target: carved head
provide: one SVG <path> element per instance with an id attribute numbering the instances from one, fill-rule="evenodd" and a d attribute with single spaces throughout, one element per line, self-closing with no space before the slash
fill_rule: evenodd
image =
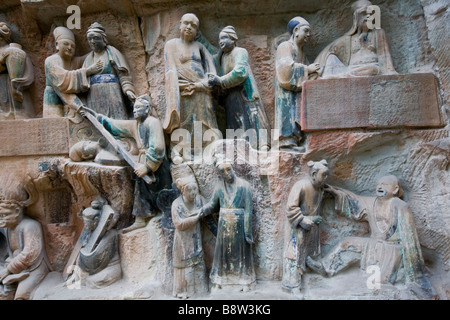
<path id="1" fill-rule="evenodd" d="M 178 188 L 182 193 L 185 200 L 191 203 L 195 200 L 196 196 L 199 194 L 199 190 L 197 182 L 194 176 L 192 175 L 188 175 L 190 176 L 183 177 L 176 180 L 176 184 Z"/>
<path id="2" fill-rule="evenodd" d="M 84 224 L 85 228 L 89 230 L 90 231 L 94 231 L 97 227 L 100 217 L 103 205 L 102 201 L 96 200 L 95 200 L 91 202 L 91 207 L 87 208 L 83 210 L 82 217 Z"/>
<path id="3" fill-rule="evenodd" d="M 366 0 L 358 0 L 352 4 L 352 8 L 354 17 L 354 28 L 363 28 L 367 26 L 367 21 L 370 16 L 367 12 L 367 8 L 373 4 L 370 1 Z"/>
<path id="4" fill-rule="evenodd" d="M 376 191 L 376 195 L 387 200 L 392 198 L 395 197 L 399 197 L 399 198 L 403 196 L 403 190 L 400 181 L 396 176 L 392 175 L 388 175 L 381 178 L 379 180 L 377 184 Z"/>
<path id="5" fill-rule="evenodd" d="M 133 114 L 135 119 L 140 119 L 138 118 L 146 117 L 149 113 L 151 109 L 152 106 L 150 100 L 150 98 L 147 94 L 137 97 L 134 103 Z"/>
<path id="6" fill-rule="evenodd" d="M 308 21 L 301 17 L 296 17 L 292 19 L 291 19 L 288 24 L 288 30 L 292 38 L 298 46 L 303 46 L 309 40 L 311 33 L 311 29 L 310 25 Z"/>
<path id="7" fill-rule="evenodd" d="M 2 181 L 0 188 L 0 228 L 13 228 L 22 220 L 25 209 L 35 201 L 37 194 L 33 183 L 30 176 L 22 177 L 18 174 L 6 172 L 3 172 L 0 181 Z"/>
<path id="8" fill-rule="evenodd" d="M 78 142 L 74 144 L 71 148 L 69 152 L 69 157 L 72 161 L 77 162 L 92 160 L 96 157 L 100 150 L 106 148 L 107 144 L 104 139 L 99 139 L 98 141 L 84 140 Z"/>
<path id="9" fill-rule="evenodd" d="M 100 23 L 96 22 L 92 24 L 91 24 L 87 31 L 87 37 L 90 48 L 95 52 L 100 52 L 104 51 L 108 43 L 106 33 L 104 28 Z"/>
<path id="10" fill-rule="evenodd" d="M 227 52 L 231 51 L 235 46 L 235 44 L 238 39 L 235 29 L 233 26 L 228 26 L 224 28 L 220 31 L 219 38 L 219 45 L 222 50 L 222 51 Z"/>
<path id="11" fill-rule="evenodd" d="M 186 13 L 188 14 L 183 15 L 180 22 L 180 32 L 181 38 L 187 41 L 193 41 L 195 38 L 197 34 L 199 26 L 199 20 L 196 15 L 191 13 Z"/>
<path id="12" fill-rule="evenodd" d="M 235 173 L 232 165 L 232 161 L 228 159 L 224 158 L 216 158 L 215 161 L 215 165 L 218 171 L 221 178 L 223 178 L 226 183 L 230 183 L 234 182 L 235 178 Z"/>
<path id="13" fill-rule="evenodd" d="M 71 59 L 75 54 L 76 45 L 75 44 L 75 39 L 74 35 L 70 29 L 63 27 L 58 27 L 54 29 L 53 33 L 55 40 L 56 44 L 56 48 L 58 52 L 62 58 Z"/>
<path id="14" fill-rule="evenodd" d="M 307 165 L 309 169 L 309 175 L 312 183 L 316 186 L 320 186 L 324 185 L 325 182 L 328 177 L 329 173 L 329 171 L 328 164 L 326 160 L 322 160 L 318 162 L 310 161 L 307 164 Z"/>
<path id="15" fill-rule="evenodd" d="M 3 22 L 0 22 L 0 39 L 3 39 L 5 42 L 10 43 L 11 31 L 7 24 Z"/>

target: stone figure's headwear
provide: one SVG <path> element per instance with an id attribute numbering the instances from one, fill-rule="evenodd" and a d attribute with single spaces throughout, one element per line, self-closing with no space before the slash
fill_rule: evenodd
<path id="1" fill-rule="evenodd" d="M 5 41 L 9 42 L 10 40 L 11 35 L 11 31 L 9 27 L 8 27 L 6 23 L 2 22 L 0 22 L 0 37 L 4 39 Z"/>
<path id="2" fill-rule="evenodd" d="M 105 43 L 107 43 L 107 38 L 105 29 L 100 23 L 96 22 L 95 22 L 91 24 L 87 30 L 87 33 L 97 33 L 101 35 Z"/>
<path id="3" fill-rule="evenodd" d="M 234 41 L 237 41 L 238 39 L 238 37 L 234 27 L 232 26 L 227 26 L 220 31 L 226 33 L 230 36 L 228 37 Z"/>
<path id="4" fill-rule="evenodd" d="M 149 106 L 149 107 L 153 106 L 151 104 L 150 98 L 148 94 L 145 94 L 137 97 L 136 98 L 135 102 L 139 101 L 143 102 Z"/>
<path id="5" fill-rule="evenodd" d="M 28 206 L 34 203 L 37 199 L 37 192 L 33 183 L 32 179 L 28 175 L 24 176 L 20 174 L 13 172 L 4 171 L 0 177 L 0 181 L 2 181 L 0 188 L 0 203 L 12 203 L 17 205 L 23 208 Z"/>
<path id="6" fill-rule="evenodd" d="M 192 169 L 189 165 L 183 163 L 179 165 L 172 165 L 171 170 L 172 178 L 175 182 L 179 190 L 182 191 L 188 185 L 192 183 L 198 184 L 197 180 Z"/>
<path id="7" fill-rule="evenodd" d="M 353 11 L 355 11 L 361 8 L 362 8 L 373 5 L 372 4 L 371 1 L 367 0 L 358 0 L 353 3 L 351 7 Z"/>
<path id="8" fill-rule="evenodd" d="M 358 20 L 359 9 L 367 7 L 372 5 L 372 3 L 368 0 L 358 0 L 353 3 L 351 7 L 353 11 L 353 21 L 352 28 L 345 34 L 350 35 L 356 34 L 358 26 L 357 24 Z"/>
<path id="9" fill-rule="evenodd" d="M 225 155 L 219 154 L 214 156 L 214 164 L 216 168 L 223 164 L 228 164 L 233 165 L 233 161 L 225 157 Z"/>
<path id="10" fill-rule="evenodd" d="M 56 27 L 53 32 L 54 37 L 56 42 L 58 42 L 62 40 L 70 40 L 75 43 L 75 37 L 72 31 L 69 29 L 65 27 Z"/>
<path id="11" fill-rule="evenodd" d="M 305 19 L 301 17 L 297 16 L 290 20 L 287 27 L 289 34 L 292 35 L 295 28 L 296 27 L 299 25 L 300 25 L 300 27 L 306 26 L 310 26 L 309 22 Z"/>
<path id="12" fill-rule="evenodd" d="M 326 160 L 322 160 L 318 162 L 313 161 L 309 161 L 307 164 L 308 168 L 309 167 L 309 172 L 318 171 L 322 169 L 326 169 L 327 171 L 329 170 L 327 161 Z"/>

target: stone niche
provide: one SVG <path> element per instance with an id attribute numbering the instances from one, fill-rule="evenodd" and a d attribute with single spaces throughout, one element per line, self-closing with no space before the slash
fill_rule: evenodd
<path id="1" fill-rule="evenodd" d="M 256 277 L 254 292 L 209 293 L 206 299 L 296 299 L 281 288 L 284 246 L 287 234 L 286 204 L 291 187 L 307 174 L 307 161 L 326 159 L 330 170 L 328 183 L 364 196 L 374 196 L 377 179 L 385 175 L 396 175 L 401 181 L 404 191 L 403 199 L 409 204 L 414 218 L 427 272 L 438 297 L 445 300 L 450 297 L 450 140 L 449 132 L 450 60 L 450 16 L 447 0 L 403 0 L 385 1 L 373 0 L 381 8 L 381 25 L 386 34 L 397 75 L 358 78 L 313 80 L 304 82 L 299 121 L 305 133 L 305 150 L 302 154 L 276 150 L 276 142 L 269 154 L 264 155 L 240 140 L 225 140 L 217 142 L 216 153 L 232 150 L 236 174 L 249 182 L 253 197 L 253 254 Z M 34 299 L 172 299 L 173 276 L 172 253 L 174 230 L 170 214 L 170 203 L 180 194 L 175 186 L 168 190 L 158 213 L 144 228 L 127 233 L 119 232 L 131 224 L 134 193 L 134 175 L 130 166 L 104 166 L 91 162 L 72 163 L 69 158 L 70 147 L 82 139 L 99 137 L 100 133 L 79 116 L 64 118 L 43 118 L 43 98 L 46 85 L 44 60 L 55 52 L 55 43 L 52 33 L 56 26 L 67 26 L 69 1 L 45 0 L 39 1 L 10 0 L 0 3 L 0 21 L 10 25 L 12 41 L 21 45 L 33 63 L 34 83 L 26 90 L 32 105 L 29 119 L 0 121 L 0 172 L 26 172 L 34 179 L 39 195 L 37 202 L 27 209 L 27 214 L 42 225 L 47 254 L 52 270 L 34 292 Z M 90 52 L 85 30 L 95 21 L 105 26 L 109 43 L 121 51 L 129 63 L 137 95 L 149 94 L 160 120 L 164 118 L 166 108 L 164 46 L 167 41 L 178 36 L 181 15 L 191 12 L 199 17 L 202 36 L 217 47 L 220 29 L 233 25 L 239 37 L 238 44 L 249 52 L 250 62 L 270 124 L 275 124 L 275 57 L 277 45 L 289 38 L 286 27 L 291 17 L 302 16 L 310 22 L 312 33 L 304 53 L 312 62 L 325 46 L 348 31 L 352 23 L 352 0 L 291 1 L 257 0 L 196 1 L 180 0 L 159 1 L 148 0 L 88 0 L 77 3 L 81 11 L 80 29 L 74 29 L 77 57 Z M 104 197 L 119 215 L 117 226 L 122 279 L 103 289 L 82 288 L 73 290 L 64 285 L 62 273 L 83 228 L 83 223 L 76 214 L 99 196 Z M 398 286 L 384 286 L 374 291 L 366 286 L 367 274 L 355 266 L 333 278 L 325 278 L 307 271 L 303 278 L 302 294 L 305 299 L 412 299 Z M 327 254 L 342 237 L 370 235 L 368 223 L 353 221 L 334 213 L 332 199 L 324 199 L 320 230 L 322 255 Z M 191 166 L 198 181 L 201 194 L 208 200 L 211 196 L 218 177 L 213 164 L 195 163 Z M 210 271 L 214 254 L 215 236 L 203 225 L 202 232 L 206 270 Z M 220 128 L 224 127 L 224 109 L 219 105 L 216 110 Z M 5 242 L 0 234 L 0 252 L 4 251 Z"/>

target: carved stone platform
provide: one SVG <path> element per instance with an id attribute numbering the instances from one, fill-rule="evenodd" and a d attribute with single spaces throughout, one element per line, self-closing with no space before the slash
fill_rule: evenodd
<path id="1" fill-rule="evenodd" d="M 430 73 L 418 74 L 392 75 L 370 77 L 335 79 L 323 79 L 304 82 L 303 89 L 301 111 L 301 125 L 303 131 L 320 131 L 334 129 L 364 128 L 369 129 L 383 129 L 405 127 L 413 128 L 436 127 L 444 126 L 440 110 L 439 91 L 436 77 Z"/>

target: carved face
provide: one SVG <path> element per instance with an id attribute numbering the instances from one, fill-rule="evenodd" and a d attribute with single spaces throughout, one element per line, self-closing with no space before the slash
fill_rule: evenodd
<path id="1" fill-rule="evenodd" d="M 87 35 L 88 42 L 91 49 L 92 50 L 95 52 L 101 52 L 105 49 L 106 45 L 106 44 L 103 38 L 99 33 L 93 32 L 89 32 Z"/>
<path id="2" fill-rule="evenodd" d="M 15 228 L 19 222 L 21 216 L 23 212 L 23 210 L 19 205 L 9 202 L 0 202 L 0 228 Z"/>
<path id="3" fill-rule="evenodd" d="M 398 195 L 399 189 L 398 181 L 392 176 L 385 176 L 387 177 L 382 177 L 378 182 L 376 189 L 376 194 L 377 196 L 385 199 L 389 199 Z"/>
<path id="4" fill-rule="evenodd" d="M 56 43 L 56 47 L 60 55 L 64 58 L 71 59 L 75 54 L 75 48 L 76 48 L 75 44 L 72 40 L 66 39 L 62 39 Z"/>
<path id="5" fill-rule="evenodd" d="M 219 37 L 219 44 L 221 49 L 225 52 L 230 52 L 234 47 L 234 42 L 230 37 L 228 33 L 224 32 L 220 32 Z"/>
<path id="6" fill-rule="evenodd" d="M 135 119 L 141 118 L 147 115 L 149 110 L 149 108 L 148 104 L 145 103 L 138 99 L 135 102 L 134 106 L 133 113 Z"/>
<path id="7" fill-rule="evenodd" d="M 232 165 L 228 163 L 223 163 L 219 165 L 218 168 L 219 173 L 224 180 L 224 181 L 228 183 L 232 183 L 235 179 L 235 174 Z"/>
<path id="8" fill-rule="evenodd" d="M 92 208 L 88 208 L 84 210 L 86 211 L 89 210 L 88 212 L 84 212 L 83 215 L 83 220 L 85 228 L 91 231 L 94 231 L 96 228 L 98 224 L 99 220 L 99 212 L 96 210 Z"/>
<path id="9" fill-rule="evenodd" d="M 367 12 L 367 6 L 363 6 L 365 7 L 361 7 L 356 10 L 356 14 L 357 24 L 358 28 L 362 28 L 367 27 L 367 23 L 368 19 L 370 16 Z"/>
<path id="10" fill-rule="evenodd" d="M 194 40 L 198 30 L 198 26 L 199 24 L 198 20 L 195 15 L 191 14 L 187 14 L 182 17 L 181 21 L 180 30 L 181 37 L 185 39 L 186 40 L 190 41 Z"/>
<path id="11" fill-rule="evenodd" d="M 198 194 L 198 187 L 196 183 L 190 183 L 183 188 L 183 195 L 185 199 L 189 202 L 193 202 Z"/>
<path id="12" fill-rule="evenodd" d="M 304 26 L 299 26 L 295 27 L 293 33 L 294 41 L 295 41 L 297 45 L 301 46 L 307 42 L 308 42 L 309 39 L 311 34 L 311 30 L 310 26 L 306 25 L 302 25 Z"/>
<path id="13" fill-rule="evenodd" d="M 322 169 L 313 170 L 311 173 L 311 179 L 314 185 L 318 186 L 322 186 L 325 182 L 328 177 L 329 173 L 329 172 L 328 168 L 320 168 Z"/>

